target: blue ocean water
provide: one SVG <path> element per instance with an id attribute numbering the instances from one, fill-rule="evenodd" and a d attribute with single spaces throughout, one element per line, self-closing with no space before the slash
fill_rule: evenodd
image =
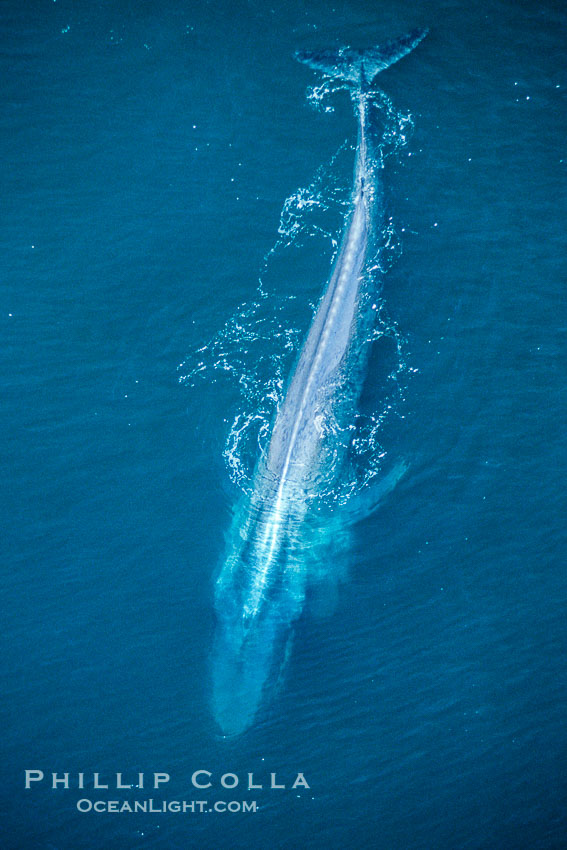
<path id="1" fill-rule="evenodd" d="M 2 303 L 2 516 L 3 520 L 2 847 L 13 848 L 559 848 L 567 844 L 565 485 L 565 266 L 566 10 L 561 2 L 399 2 L 177 3 L 34 1 L 1 7 Z M 272 413 L 264 392 L 286 379 L 327 276 L 349 189 L 355 129 L 349 98 L 339 91 L 313 109 L 315 75 L 290 58 L 297 47 L 375 43 L 417 26 L 431 27 L 426 42 L 379 80 L 400 118 L 407 118 L 407 142 L 386 158 L 384 171 L 392 249 L 383 291 L 382 317 L 361 404 L 370 424 L 360 456 L 371 464 L 403 458 L 409 470 L 378 511 L 354 530 L 336 600 L 324 617 L 306 611 L 298 623 L 284 677 L 248 731 L 231 741 L 220 736 L 210 706 L 213 587 L 234 505 L 255 457 L 254 424 L 240 438 L 234 424 L 256 414 L 260 432 Z M 208 800 L 204 813 L 80 813 L 77 800 Z M 258 801 L 256 813 L 207 811 L 217 801 Z M 195 770 L 210 771 L 214 787 L 198 792 L 190 783 Z M 144 771 L 145 789 L 116 790 L 116 772 L 129 784 Z M 25 790 L 25 769 L 44 771 L 45 781 Z M 50 788 L 51 773 L 70 773 L 70 789 Z M 169 773 L 169 784 L 150 789 L 153 772 Z M 234 790 L 219 785 L 227 772 L 241 780 Z M 290 788 L 299 771 L 311 787 Z M 285 789 L 268 790 L 272 771 Z M 94 772 L 110 790 L 93 790 Z M 263 790 L 247 791 L 248 773 Z"/>

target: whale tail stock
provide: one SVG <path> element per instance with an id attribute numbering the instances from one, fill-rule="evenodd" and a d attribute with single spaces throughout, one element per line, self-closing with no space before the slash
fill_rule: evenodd
<path id="1" fill-rule="evenodd" d="M 423 39 L 428 33 L 428 29 L 417 29 L 394 40 L 390 40 L 374 47 L 363 49 L 358 49 L 346 47 L 336 49 L 310 50 L 297 50 L 293 56 L 299 61 L 331 77 L 341 78 L 358 88 L 364 90 L 370 87 L 379 73 L 386 69 L 412 51 Z"/>

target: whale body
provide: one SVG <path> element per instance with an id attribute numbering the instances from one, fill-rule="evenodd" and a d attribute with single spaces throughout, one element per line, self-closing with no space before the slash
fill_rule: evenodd
<path id="1" fill-rule="evenodd" d="M 365 50 L 298 51 L 294 57 L 329 76 L 347 81 L 357 117 L 358 133 L 351 207 L 341 245 L 272 429 L 268 449 L 259 460 L 253 478 L 252 492 L 237 507 L 227 538 L 226 555 L 215 584 L 216 629 L 212 663 L 212 708 L 223 735 L 238 735 L 249 726 L 290 653 L 293 626 L 303 609 L 313 561 L 308 555 L 310 535 L 317 512 L 317 488 L 328 462 L 325 435 L 334 422 L 350 410 L 361 381 L 352 379 L 353 373 L 362 375 L 364 355 L 361 343 L 373 318 L 363 307 L 364 291 L 372 277 L 367 264 L 374 258 L 384 215 L 383 195 L 368 113 L 373 98 L 371 87 L 377 74 L 411 51 L 424 38 L 426 30 L 418 30 L 389 43 Z"/>

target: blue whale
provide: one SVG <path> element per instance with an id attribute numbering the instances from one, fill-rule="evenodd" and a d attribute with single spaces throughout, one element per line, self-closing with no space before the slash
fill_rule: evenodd
<path id="1" fill-rule="evenodd" d="M 410 52 L 426 36 L 426 30 L 419 30 L 380 46 L 364 50 L 349 49 L 296 52 L 295 58 L 330 77 L 342 79 L 350 88 L 358 123 L 358 132 L 351 206 L 340 248 L 272 429 L 268 448 L 256 465 L 251 493 L 237 506 L 227 538 L 226 555 L 215 583 L 216 628 L 212 661 L 212 709 L 223 735 L 236 736 L 250 726 L 290 653 L 293 625 L 301 614 L 313 572 L 324 570 L 326 563 L 314 564 L 315 541 L 321 538 L 317 523 L 319 486 L 331 465 L 334 472 L 340 468 L 335 456 L 330 465 L 327 435 L 337 421 L 352 415 L 364 374 L 366 347 L 362 344 L 374 315 L 364 308 L 365 288 L 377 289 L 369 267 L 375 258 L 384 215 L 383 194 L 379 176 L 380 158 L 375 151 L 368 113 L 373 98 L 371 87 L 377 74 Z"/>

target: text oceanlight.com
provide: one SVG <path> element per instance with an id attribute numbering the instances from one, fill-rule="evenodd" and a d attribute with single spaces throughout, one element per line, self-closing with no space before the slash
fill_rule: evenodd
<path id="1" fill-rule="evenodd" d="M 173 800 L 169 801 L 163 800 L 155 800 L 151 798 L 147 800 L 92 800 L 86 798 L 78 800 L 76 808 L 83 813 L 91 812 L 100 813 L 179 813 L 190 814 L 211 812 L 228 813 L 250 812 L 254 813 L 258 810 L 257 801 L 253 800 L 243 801 L 233 800 L 228 802 L 219 800 L 214 802 L 202 800 L 183 801 Z"/>

